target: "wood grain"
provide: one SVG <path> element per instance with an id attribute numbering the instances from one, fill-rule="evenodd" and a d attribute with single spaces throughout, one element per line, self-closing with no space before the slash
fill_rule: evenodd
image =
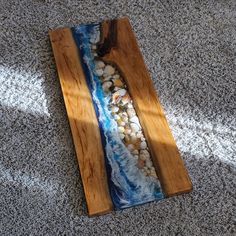
<path id="1" fill-rule="evenodd" d="M 152 158 L 166 196 L 170 196 L 191 191 L 192 189 L 192 184 L 180 155 L 166 119 L 152 82 L 140 51 L 134 34 L 128 19 L 124 18 L 116 21 L 107 21 L 103 22 L 101 27 L 102 31 L 102 37 L 98 47 L 98 55 L 103 58 L 104 61 L 115 64 L 120 69 L 127 84 L 130 93 L 134 102 L 134 106 L 136 110 L 145 134 L 152 156 Z"/>
<path id="2" fill-rule="evenodd" d="M 76 46 L 70 28 L 65 28 L 52 31 L 49 32 L 51 42 L 56 62 L 57 68 L 65 103 L 69 119 L 71 129 L 80 169 L 88 210 L 90 216 L 107 213 L 111 211 L 113 207 L 108 188 L 107 179 L 104 156 L 98 123 L 94 109 L 91 96 L 87 86 L 85 78 L 79 58 L 78 51 Z"/>

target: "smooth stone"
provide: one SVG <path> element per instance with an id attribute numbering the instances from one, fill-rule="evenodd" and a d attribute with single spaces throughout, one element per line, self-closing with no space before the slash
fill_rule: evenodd
<path id="1" fill-rule="evenodd" d="M 130 118 L 130 122 L 132 122 L 136 124 L 141 128 L 141 126 L 139 120 L 137 116 L 134 116 Z"/>
<path id="2" fill-rule="evenodd" d="M 106 82 L 104 82 L 102 86 L 103 90 L 107 92 L 112 85 L 112 82 L 108 81 Z"/>
<path id="3" fill-rule="evenodd" d="M 104 74 L 107 75 L 113 75 L 115 72 L 114 66 L 113 68 L 111 65 L 106 65 L 104 69 Z"/>
<path id="4" fill-rule="evenodd" d="M 131 123 L 130 125 L 131 129 L 134 133 L 138 132 L 140 129 L 140 127 L 135 123 Z"/>
<path id="5" fill-rule="evenodd" d="M 127 109 L 127 113 L 129 117 L 130 118 L 131 118 L 136 115 L 136 113 L 134 109 L 133 108 L 129 108 Z"/>
<path id="6" fill-rule="evenodd" d="M 142 149 L 146 149 L 147 147 L 147 143 L 144 141 L 142 141 L 140 145 L 141 150 Z"/>
<path id="7" fill-rule="evenodd" d="M 103 69 L 97 69 L 95 72 L 97 76 L 102 76 L 104 72 L 103 73 Z"/>
<path id="8" fill-rule="evenodd" d="M 119 107 L 115 106 L 114 105 L 111 109 L 111 110 L 113 113 L 117 113 L 119 111 Z"/>

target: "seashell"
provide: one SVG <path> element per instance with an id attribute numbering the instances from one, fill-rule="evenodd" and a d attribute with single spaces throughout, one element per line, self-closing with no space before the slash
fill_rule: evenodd
<path id="1" fill-rule="evenodd" d="M 95 65 L 96 69 L 101 69 L 105 67 L 105 63 L 103 61 L 97 60 L 99 61 L 95 61 Z"/>
<path id="2" fill-rule="evenodd" d="M 144 150 L 146 149 L 142 150 L 141 149 L 140 154 L 144 155 L 149 158 L 150 157 L 150 153 L 146 150 Z"/>
<path id="3" fill-rule="evenodd" d="M 130 103 L 126 106 L 131 109 L 133 108 L 133 105 Z"/>
<path id="4" fill-rule="evenodd" d="M 111 110 L 113 113 L 117 113 L 119 111 L 119 107 L 115 106 L 112 106 Z"/>
<path id="5" fill-rule="evenodd" d="M 130 118 L 131 118 L 136 115 L 135 110 L 133 108 L 129 108 L 127 109 L 127 113 L 129 117 Z"/>
<path id="6" fill-rule="evenodd" d="M 142 138 L 143 136 L 143 134 L 139 133 L 137 133 L 137 138 Z"/>
<path id="7" fill-rule="evenodd" d="M 130 97 L 127 92 L 122 98 L 121 101 L 123 105 L 125 105 L 130 102 L 131 98 Z"/>
<path id="8" fill-rule="evenodd" d="M 140 152 L 136 149 L 135 148 L 132 152 L 133 155 L 138 155 L 139 153 Z"/>
<path id="9" fill-rule="evenodd" d="M 147 143 L 144 141 L 142 141 L 140 145 L 141 150 L 142 149 L 146 149 L 147 147 Z"/>
<path id="10" fill-rule="evenodd" d="M 134 135 L 135 136 L 131 136 L 131 142 L 135 144 L 137 141 L 138 140 L 136 136 Z"/>
<path id="11" fill-rule="evenodd" d="M 94 44 L 91 46 L 92 50 L 96 50 L 97 48 L 98 47 Z"/>
<path id="12" fill-rule="evenodd" d="M 124 83 L 120 80 L 122 79 L 115 79 L 113 81 L 115 86 L 120 87 L 124 86 Z M 114 78 L 114 76 L 112 77 Z"/>
<path id="13" fill-rule="evenodd" d="M 122 120 L 126 123 L 128 123 L 128 117 L 122 117 Z"/>
<path id="14" fill-rule="evenodd" d="M 103 69 L 96 69 L 95 72 L 97 76 L 102 76 L 104 72 L 103 73 Z"/>
<path id="15" fill-rule="evenodd" d="M 118 74 L 114 74 L 113 77 L 115 80 L 120 78 L 120 75 Z"/>
<path id="16" fill-rule="evenodd" d="M 144 167 L 145 163 L 143 160 L 139 159 L 138 160 L 138 164 L 137 165 L 139 169 L 142 169 Z"/>
<path id="17" fill-rule="evenodd" d="M 123 133 L 119 133 L 120 138 L 123 139 L 125 138 L 125 135 Z"/>
<path id="18" fill-rule="evenodd" d="M 109 89 L 112 85 L 112 82 L 108 81 L 106 82 L 104 82 L 102 86 L 102 87 L 105 92 L 109 91 Z"/>
<path id="19" fill-rule="evenodd" d="M 104 69 L 104 75 L 113 75 L 115 72 L 114 66 L 113 68 L 111 65 L 106 65 Z"/>
<path id="20" fill-rule="evenodd" d="M 126 89 L 119 89 L 117 92 L 120 96 L 124 96 L 126 93 L 127 92 Z"/>
<path id="21" fill-rule="evenodd" d="M 123 126 L 119 126 L 118 129 L 118 130 L 120 133 L 124 133 L 125 130 Z"/>
<path id="22" fill-rule="evenodd" d="M 145 167 L 151 168 L 153 165 L 151 161 L 150 160 L 146 160 L 145 165 L 147 166 Z"/>
<path id="23" fill-rule="evenodd" d="M 116 121 L 121 119 L 119 115 L 115 114 L 114 117 L 114 118 Z"/>
<path id="24" fill-rule="evenodd" d="M 140 127 L 135 123 L 131 123 L 130 125 L 131 129 L 134 133 L 138 132 L 140 129 Z M 145 149 L 144 147 L 143 149 Z"/>
<path id="25" fill-rule="evenodd" d="M 145 155 L 141 154 L 140 154 L 139 158 L 142 160 L 146 161 L 146 159 L 147 159 Z"/>
<path id="26" fill-rule="evenodd" d="M 141 128 L 141 126 L 139 120 L 137 116 L 134 116 L 130 118 L 130 122 L 132 122 L 136 124 Z"/>
<path id="27" fill-rule="evenodd" d="M 131 132 L 131 129 L 125 129 L 125 134 L 131 134 L 132 130 Z"/>
<path id="28" fill-rule="evenodd" d="M 141 141 L 143 141 L 143 142 L 147 140 L 143 137 L 141 137 Z"/>
<path id="29" fill-rule="evenodd" d="M 118 123 L 119 125 L 124 127 L 126 124 L 126 123 L 121 120 L 119 120 Z M 125 131 L 124 130 L 124 132 L 125 132 Z"/>
<path id="30" fill-rule="evenodd" d="M 134 145 L 133 144 L 129 144 L 127 147 L 128 150 L 130 151 L 134 150 Z"/>

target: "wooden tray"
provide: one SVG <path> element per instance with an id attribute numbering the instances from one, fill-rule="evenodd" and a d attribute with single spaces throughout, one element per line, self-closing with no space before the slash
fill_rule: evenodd
<path id="1" fill-rule="evenodd" d="M 128 18 L 123 18 L 94 24 L 82 25 L 71 28 L 64 28 L 50 31 L 49 33 L 65 103 L 71 128 L 81 174 L 89 215 L 100 215 L 116 209 L 121 209 L 179 194 L 188 192 L 192 190 L 191 182 L 172 135 L 143 59 L 130 24 Z"/>

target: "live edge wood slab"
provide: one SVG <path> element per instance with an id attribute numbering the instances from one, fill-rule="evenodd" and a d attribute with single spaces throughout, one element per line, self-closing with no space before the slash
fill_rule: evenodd
<path id="1" fill-rule="evenodd" d="M 118 20 L 105 21 L 99 24 L 100 34 L 99 40 L 96 44 L 96 49 L 97 57 L 105 63 L 109 63 L 115 66 L 121 73 L 131 98 L 149 148 L 152 161 L 161 184 L 162 191 L 166 197 L 189 192 L 192 190 L 192 184 L 169 127 L 149 74 L 140 51 L 134 34 L 127 18 L 117 19 Z M 64 28 L 50 31 L 49 33 L 61 86 L 67 111 L 77 156 L 87 204 L 89 216 L 104 214 L 111 211 L 118 206 L 115 202 L 112 192 L 112 188 L 109 184 L 109 179 L 111 176 L 107 172 L 106 150 L 102 139 L 101 128 L 99 124 L 97 109 L 94 103 L 87 78 L 86 67 L 83 63 L 80 48 L 80 41 L 76 40 L 75 34 L 76 30 L 68 28 Z"/>

